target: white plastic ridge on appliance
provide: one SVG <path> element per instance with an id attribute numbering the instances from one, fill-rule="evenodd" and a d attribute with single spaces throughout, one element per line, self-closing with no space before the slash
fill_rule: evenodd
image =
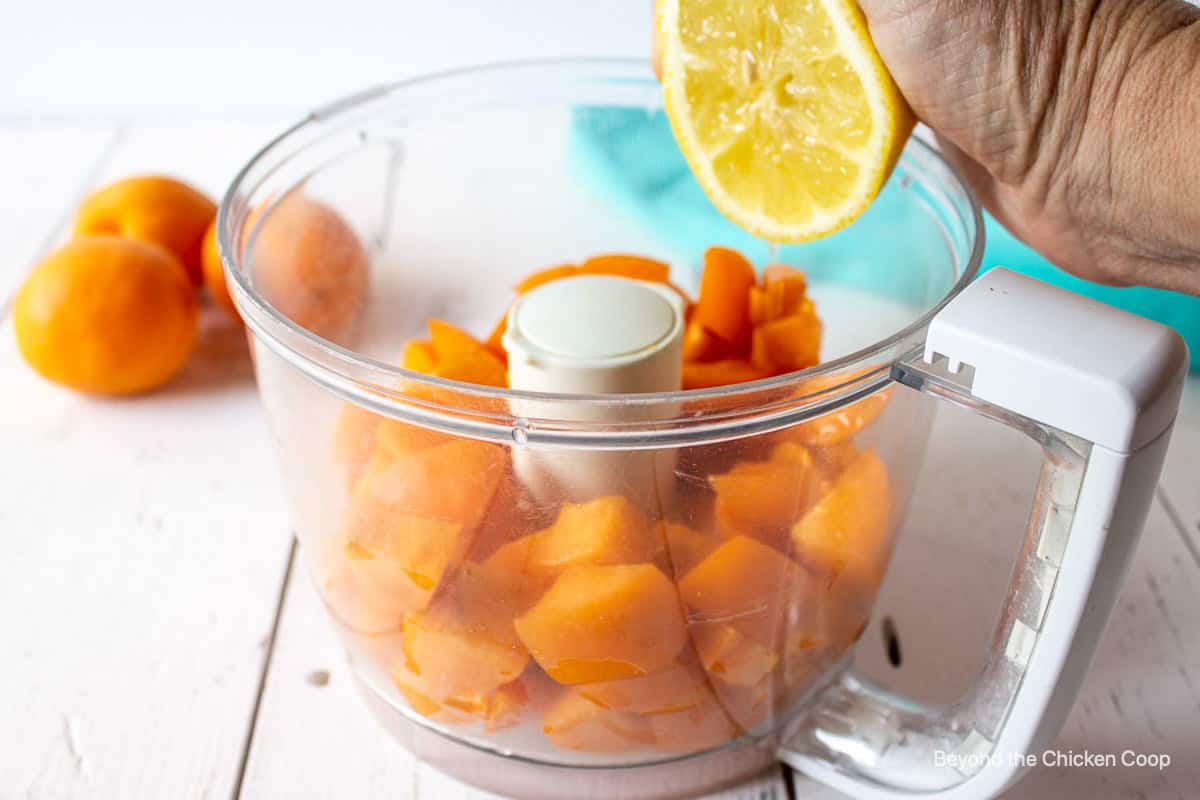
<path id="1" fill-rule="evenodd" d="M 932 320 L 925 347 L 925 361 L 933 363 L 935 355 L 946 355 L 952 373 L 963 363 L 976 368 L 971 395 L 1118 452 L 1132 452 L 1156 438 L 1172 423 L 1178 406 L 1188 362 L 1185 342 L 1169 327 L 998 267 L 977 279 Z M 1008 295 L 1019 292 L 1020 304 L 1014 304 Z"/>

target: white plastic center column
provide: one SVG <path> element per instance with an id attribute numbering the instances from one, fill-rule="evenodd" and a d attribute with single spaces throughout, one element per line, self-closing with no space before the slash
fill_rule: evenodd
<path id="1" fill-rule="evenodd" d="M 509 382 L 513 389 L 561 394 L 637 393 L 679 390 L 681 383 L 682 339 L 685 309 L 682 298 L 668 286 L 610 276 L 579 276 L 554 281 L 522 295 L 510 311 L 504 344 L 509 356 Z M 674 467 L 674 453 L 659 451 L 536 450 L 518 447 L 514 452 L 514 466 L 519 477 L 539 500 L 553 502 L 563 499 L 579 502 L 618 492 L 644 504 L 660 503 L 669 488 Z M 658 403 L 653 411 L 634 404 L 612 404 L 514 401 L 513 413 L 532 419 L 543 417 L 619 425 L 669 415 L 673 410 Z"/>

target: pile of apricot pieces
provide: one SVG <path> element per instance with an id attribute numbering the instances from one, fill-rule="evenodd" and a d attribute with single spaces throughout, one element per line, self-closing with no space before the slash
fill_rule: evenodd
<path id="1" fill-rule="evenodd" d="M 879 416 L 888 397 L 878 395 L 787 430 L 719 446 L 684 448 L 674 501 L 649 509 L 617 493 L 580 502 L 536 500 L 513 471 L 509 447 L 429 431 L 346 404 L 340 413 L 334 445 L 349 487 L 344 518 L 308 553 L 319 589 L 331 612 L 415 712 L 444 725 L 479 725 L 486 733 L 527 721 L 559 749 L 590 752 L 690 752 L 713 747 L 768 725 L 804 695 L 860 634 L 890 553 L 891 494 L 886 466 L 874 450 L 858 448 L 853 439 Z M 762 282 L 736 252 L 710 249 L 699 300 L 688 309 L 688 364 L 705 376 L 690 385 L 711 385 L 770 375 L 815 363 L 821 329 L 799 271 L 771 268 Z M 407 343 L 401 361 L 411 371 L 504 387 L 503 321 L 482 341 L 445 322 L 430 321 L 430 339 Z M 570 275 L 602 272 L 667 283 L 667 266 L 631 256 L 608 256 L 535 274 L 517 286 L 518 293 Z M 741 296 L 741 310 L 727 300 L 731 293 Z"/>

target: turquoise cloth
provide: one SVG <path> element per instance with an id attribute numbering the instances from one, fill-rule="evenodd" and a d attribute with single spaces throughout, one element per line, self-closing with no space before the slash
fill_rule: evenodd
<path id="1" fill-rule="evenodd" d="M 714 244 L 735 248 L 757 263 L 777 258 L 789 262 L 790 245 L 773 250 L 770 244 L 749 234 L 724 218 L 714 207 L 692 177 L 663 113 L 616 107 L 583 107 L 574 109 L 570 158 L 573 174 L 600 193 L 616 208 L 642 221 L 667 246 L 698 264 L 703 250 Z M 986 247 L 983 259 L 983 270 L 1001 265 L 1174 327 L 1189 343 L 1193 370 L 1200 370 L 1200 298 L 1149 288 L 1114 288 L 1079 279 L 1057 268 L 1015 238 L 986 214 Z M 894 215 L 896 227 L 902 227 L 905 210 L 897 196 L 885 192 L 867 213 L 884 218 Z M 820 242 L 803 245 L 805 258 L 795 261 L 819 265 L 821 247 L 838 248 L 839 233 Z M 856 281 L 887 281 L 887 274 L 865 269 Z M 904 240 L 901 233 L 886 245 L 891 249 Z"/>

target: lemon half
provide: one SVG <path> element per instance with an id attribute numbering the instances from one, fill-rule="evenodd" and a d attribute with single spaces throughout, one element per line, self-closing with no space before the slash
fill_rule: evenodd
<path id="1" fill-rule="evenodd" d="M 875 50 L 862 14 L 854 0 L 660 0 L 656 19 L 661 50 L 665 108 L 682 151 L 701 186 L 722 214 L 751 233 L 775 242 L 806 242 L 833 232 L 855 220 L 874 199 L 893 168 L 914 125 L 914 116 Z"/>

